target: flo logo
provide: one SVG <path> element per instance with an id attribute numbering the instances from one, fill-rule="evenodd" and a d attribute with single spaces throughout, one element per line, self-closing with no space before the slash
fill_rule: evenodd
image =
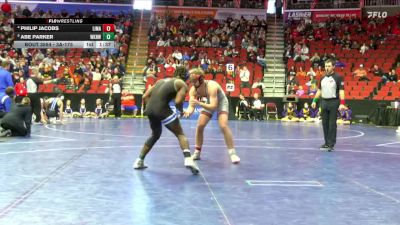
<path id="1" fill-rule="evenodd" d="M 384 12 L 374 11 L 370 11 L 366 13 L 368 14 L 368 18 L 387 18 L 388 14 L 387 12 L 383 11 Z"/>

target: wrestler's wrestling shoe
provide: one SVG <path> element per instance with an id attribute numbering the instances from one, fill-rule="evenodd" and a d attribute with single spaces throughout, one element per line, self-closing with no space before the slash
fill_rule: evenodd
<path id="1" fill-rule="evenodd" d="M 134 169 L 138 169 L 138 170 L 147 168 L 147 165 L 144 164 L 144 160 L 143 160 L 139 158 L 137 159 L 136 160 L 133 166 Z"/>
<path id="2" fill-rule="evenodd" d="M 231 161 L 233 164 L 236 164 L 240 162 L 240 159 L 237 155 L 235 150 L 233 149 L 228 151 L 230 152 L 229 153 Z"/>
<path id="3" fill-rule="evenodd" d="M 192 156 L 192 159 L 195 160 L 200 160 L 200 155 L 201 151 L 197 150 L 195 150 Z"/>
<path id="4" fill-rule="evenodd" d="M 196 164 L 193 160 L 193 158 L 191 157 L 185 157 L 184 162 L 185 167 L 191 170 L 192 174 L 196 175 L 197 174 L 199 173 L 199 169 Z"/>

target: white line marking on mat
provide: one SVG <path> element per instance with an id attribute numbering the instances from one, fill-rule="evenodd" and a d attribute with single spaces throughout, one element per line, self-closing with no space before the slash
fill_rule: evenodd
<path id="1" fill-rule="evenodd" d="M 382 192 L 376 190 L 372 188 L 357 181 L 342 175 L 338 175 L 349 181 L 369 191 L 370 192 L 374 193 L 392 201 L 396 202 L 396 203 L 400 204 L 400 200 L 393 197 Z"/>
<path id="2" fill-rule="evenodd" d="M 20 151 L 0 152 L 0 155 L 17 154 L 30 153 L 41 152 L 64 151 L 84 149 L 88 148 L 89 149 L 99 149 L 122 148 L 140 148 L 144 145 L 127 145 L 125 146 L 101 146 L 95 147 L 97 146 L 85 147 L 65 148 L 45 149 L 47 150 L 40 149 L 38 150 Z M 270 146 L 272 147 L 264 146 L 235 146 L 235 148 L 254 149 L 276 149 L 291 150 L 295 150 L 314 151 L 321 152 L 321 150 L 314 148 L 289 147 L 278 147 Z M 333 150 L 336 152 L 340 152 L 361 153 L 372 154 L 391 155 L 400 156 L 400 153 L 392 152 L 384 152 L 368 151 L 346 150 Z M 179 148 L 179 145 L 157 145 L 153 148 Z M 203 145 L 203 147 L 212 148 L 226 148 L 225 146 L 217 145 Z"/>
<path id="3" fill-rule="evenodd" d="M 44 135 L 32 134 L 31 136 L 43 137 L 48 138 L 55 139 L 70 140 L 76 140 L 74 139 L 60 137 L 48 136 Z"/>
<path id="4" fill-rule="evenodd" d="M 378 147 L 383 147 L 381 146 L 386 147 L 388 146 L 388 145 L 399 144 L 400 142 L 389 142 L 391 143 L 386 143 L 375 145 Z"/>
<path id="5" fill-rule="evenodd" d="M 1 145 L 7 145 L 20 144 L 24 144 L 39 143 L 48 143 L 61 142 L 74 141 L 76 140 L 71 139 L 69 140 L 56 140 L 40 141 L 34 141 L 18 142 L 2 142 Z"/>
<path id="6" fill-rule="evenodd" d="M 131 137 L 146 138 L 149 136 L 145 136 L 125 135 L 120 135 L 105 133 L 86 132 L 78 131 L 74 131 L 64 130 L 48 127 L 50 126 L 46 125 L 45 128 L 56 131 L 70 133 L 86 134 L 91 135 L 103 135 L 115 137 Z M 236 138 L 233 140 L 238 141 L 301 141 L 318 140 L 322 140 L 322 136 L 321 138 L 311 138 L 283 139 L 279 139 L 281 138 L 273 139 L 268 139 L 250 138 L 252 139 L 244 138 Z M 341 137 L 337 137 L 337 139 L 351 139 L 361 137 L 365 135 L 363 132 L 355 130 L 345 130 L 347 131 L 351 131 L 360 133 L 357 135 Z M 214 140 L 220 141 L 225 139 L 222 138 L 207 138 L 207 140 Z M 162 137 L 165 139 L 177 139 L 174 137 Z M 193 140 L 195 139 L 187 136 L 188 139 Z"/>
<path id="7" fill-rule="evenodd" d="M 317 181 L 283 181 L 265 180 L 246 180 L 246 183 L 251 186 L 276 186 L 295 187 L 323 187 L 325 186 L 321 183 Z"/>
<path id="8" fill-rule="evenodd" d="M 221 204 L 220 204 L 209 183 L 205 177 L 200 169 L 199 168 L 199 173 L 200 175 L 203 179 L 212 196 L 212 197 L 216 203 L 221 213 L 225 219 L 228 225 L 230 225 L 232 224 L 229 219 L 224 210 Z"/>
<path id="9" fill-rule="evenodd" d="M 137 146 L 131 145 L 133 146 L 102 146 L 94 147 L 96 146 L 86 147 L 80 147 L 66 148 L 62 148 L 44 149 L 46 150 L 41 149 L 37 150 L 19 151 L 0 152 L 0 155 L 20 154 L 29 153 L 43 152 L 70 151 L 77 150 L 96 149 L 106 149 L 125 148 L 140 148 L 144 146 L 142 145 L 135 145 Z M 164 145 L 162 146 L 157 146 L 160 147 L 167 147 L 165 148 L 178 147 L 175 145 Z"/>

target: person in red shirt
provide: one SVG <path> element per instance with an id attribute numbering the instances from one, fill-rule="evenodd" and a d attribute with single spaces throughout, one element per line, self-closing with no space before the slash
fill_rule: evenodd
<path id="1" fill-rule="evenodd" d="M 15 84 L 15 90 L 16 98 L 15 100 L 18 104 L 24 98 L 22 97 L 27 97 L 27 90 L 26 83 L 23 77 L 20 77 L 19 80 L 19 82 Z"/>
<path id="2" fill-rule="evenodd" d="M 12 8 L 11 10 L 11 6 L 8 2 L 8 0 L 4 0 L 6 1 L 1 5 L 1 9 L 4 14 L 9 15 L 10 15 Z"/>
<path id="3" fill-rule="evenodd" d="M 133 116 L 136 117 L 137 115 L 138 108 L 136 105 L 134 95 L 130 93 L 126 90 L 123 90 L 122 92 L 121 101 L 122 111 L 125 115 L 125 111 L 128 110 L 132 110 L 133 112 Z"/>

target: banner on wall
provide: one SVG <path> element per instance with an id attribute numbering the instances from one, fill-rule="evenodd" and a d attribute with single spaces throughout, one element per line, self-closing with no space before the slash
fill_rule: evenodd
<path id="1" fill-rule="evenodd" d="M 153 7 L 153 12 L 156 12 L 156 14 L 164 15 L 167 14 L 174 17 L 178 17 L 181 14 L 201 19 L 209 17 L 219 20 L 224 20 L 230 17 L 234 18 L 239 19 L 243 17 L 247 19 L 253 19 L 256 15 L 260 19 L 265 19 L 266 15 L 266 11 L 262 9 L 243 9 L 237 10 L 239 9 L 221 8 L 202 8 L 180 7 L 156 6 Z"/>
<path id="2" fill-rule="evenodd" d="M 318 22 L 324 21 L 330 18 L 330 17 L 347 18 L 361 18 L 361 10 L 359 9 L 353 9 L 351 10 L 338 10 L 320 11 L 314 11 L 313 14 L 313 19 L 311 20 Z"/>
<path id="3" fill-rule="evenodd" d="M 298 20 L 309 18 L 311 18 L 312 14 L 312 12 L 310 11 L 291 11 L 289 12 L 285 12 L 285 19 Z"/>
<path id="4" fill-rule="evenodd" d="M 387 17 L 400 15 L 400 5 L 398 6 L 381 6 L 365 7 L 363 11 L 363 17 L 368 18 L 387 18 Z"/>
<path id="5" fill-rule="evenodd" d="M 312 19 L 312 21 L 317 22 L 321 22 L 326 20 L 330 18 L 331 17 L 338 17 L 342 18 L 347 17 L 353 17 L 360 18 L 361 16 L 361 10 L 359 9 L 332 9 L 328 10 L 316 9 L 312 9 L 308 10 L 286 10 L 285 13 L 285 19 L 299 20 L 302 19 Z"/>

